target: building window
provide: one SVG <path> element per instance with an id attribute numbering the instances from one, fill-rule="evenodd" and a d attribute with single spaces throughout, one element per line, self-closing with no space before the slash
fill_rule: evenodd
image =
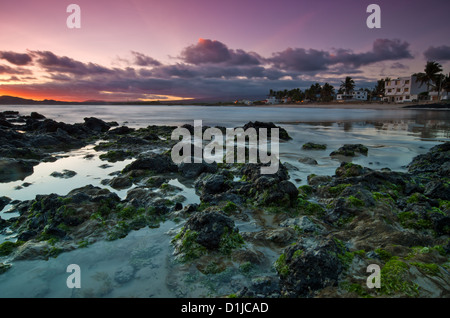
<path id="1" fill-rule="evenodd" d="M 401 89 L 399 88 L 398 87 L 396 91 L 398 92 L 401 92 Z"/>
<path id="2" fill-rule="evenodd" d="M 405 92 L 409 92 L 409 88 L 405 88 L 404 91 Z"/>
<path id="3" fill-rule="evenodd" d="M 405 83 L 406 85 L 410 83 L 410 80 L 406 80 Z"/>

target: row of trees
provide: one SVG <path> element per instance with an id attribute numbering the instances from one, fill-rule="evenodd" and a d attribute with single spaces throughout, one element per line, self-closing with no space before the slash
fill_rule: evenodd
<path id="1" fill-rule="evenodd" d="M 292 102 L 299 102 L 305 100 L 315 101 L 328 102 L 333 100 L 336 93 L 334 88 L 331 84 L 327 83 L 320 85 L 320 83 L 315 83 L 308 88 L 303 91 L 299 88 L 297 88 L 290 90 L 284 89 L 286 90 L 275 91 L 270 88 L 269 97 L 274 97 L 281 100 L 281 99 L 288 98 Z M 342 81 L 340 87 L 337 92 L 339 95 L 344 93 L 349 94 L 354 90 L 355 86 L 354 80 L 350 77 L 346 77 L 345 81 Z"/>
<path id="2" fill-rule="evenodd" d="M 269 93 L 269 97 L 274 97 L 279 100 L 286 98 L 293 102 L 300 102 L 304 100 L 317 101 L 328 102 L 334 100 L 335 91 L 334 87 L 328 83 L 321 85 L 319 83 L 315 83 L 308 88 L 303 91 L 299 88 L 297 88 L 290 90 L 275 91 L 271 89 Z"/>

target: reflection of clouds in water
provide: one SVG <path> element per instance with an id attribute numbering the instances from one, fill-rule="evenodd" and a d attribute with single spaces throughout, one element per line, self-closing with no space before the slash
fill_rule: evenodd
<path id="1" fill-rule="evenodd" d="M 327 175 L 334 175 L 336 169 L 340 164 L 339 158 L 333 158 L 328 155 L 345 144 L 362 144 L 368 147 L 369 151 L 367 156 L 361 155 L 346 159 L 356 163 L 374 169 L 378 169 L 386 167 L 396 171 L 406 171 L 406 167 L 416 155 L 426 152 L 440 140 L 445 140 L 444 132 L 439 130 L 436 137 L 432 139 L 425 139 L 421 137 L 421 133 L 411 133 L 408 127 L 414 124 L 410 121 L 398 121 L 385 122 L 372 122 L 332 123 L 327 122 L 300 124 L 287 124 L 283 125 L 293 139 L 293 141 L 280 143 L 280 154 L 282 162 L 288 162 L 296 169 L 290 169 L 292 181 L 297 185 L 306 184 L 308 174 Z M 309 142 L 328 145 L 326 150 L 302 150 L 302 144 Z M 316 160 L 318 164 L 314 165 L 298 161 L 302 157 L 306 157 Z M 390 127 L 390 129 L 381 129 L 384 127 Z"/>
<path id="2" fill-rule="evenodd" d="M 0 193 L 9 197 L 15 200 L 27 200 L 34 199 L 36 195 L 55 193 L 59 195 L 66 195 L 72 190 L 90 184 L 95 186 L 106 187 L 101 185 L 101 180 L 107 178 L 109 173 L 122 169 L 133 160 L 130 159 L 112 164 L 108 163 L 109 167 L 101 168 L 100 166 L 105 164 L 105 161 L 99 160 L 98 155 L 102 153 L 93 150 L 93 145 L 64 154 L 61 158 L 54 162 L 44 162 L 34 167 L 34 173 L 23 180 L 7 183 L 0 183 Z M 76 171 L 76 175 L 70 177 L 55 177 L 51 175 L 55 172 L 62 173 L 66 170 Z M 95 155 L 87 160 L 84 157 L 91 154 Z M 25 188 L 24 184 L 31 184 Z M 123 195 L 127 193 L 117 193 Z M 111 190 L 113 188 L 105 187 Z"/>
<path id="3" fill-rule="evenodd" d="M 0 276 L 0 297 L 11 297 L 15 298 L 28 297 L 44 297 L 48 298 L 57 297 L 65 298 L 72 297 L 151 297 L 170 297 L 174 296 L 165 284 L 169 268 L 167 263 L 172 251 L 170 243 L 171 237 L 165 233 L 176 225 L 169 221 L 154 229 L 145 228 L 132 232 L 125 238 L 109 242 L 97 242 L 85 248 L 80 248 L 73 251 L 60 254 L 57 258 L 51 258 L 47 261 L 25 261 L 15 262 L 8 272 Z M 81 272 L 81 289 L 75 291 L 66 287 L 66 280 L 70 273 L 65 272 L 68 264 L 76 264 L 80 266 Z"/>

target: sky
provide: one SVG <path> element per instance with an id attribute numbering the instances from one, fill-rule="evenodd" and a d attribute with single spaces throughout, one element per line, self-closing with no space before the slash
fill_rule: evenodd
<path id="1" fill-rule="evenodd" d="M 295 0 L 108 0 L 15 0 L 0 2 L 0 95 L 9 95 L 40 100 L 51 99 L 70 101 L 103 100 L 110 101 L 206 99 L 210 100 L 265 99 L 270 89 L 279 90 L 298 88 L 304 89 L 317 82 L 321 84 L 328 82 L 337 89 L 346 76 L 353 77 L 357 88 L 373 88 L 378 80 L 386 77 L 395 78 L 423 71 L 427 60 L 436 61 L 442 65 L 445 73 L 450 73 L 450 25 L 448 17 L 450 0 L 317 0 L 313 1 Z M 365 22 L 371 13 L 366 11 L 369 4 L 377 4 L 380 8 L 381 28 L 369 28 Z M 67 21 L 73 12 L 66 12 L 69 4 L 77 4 L 80 9 L 80 28 L 68 28 Z"/>

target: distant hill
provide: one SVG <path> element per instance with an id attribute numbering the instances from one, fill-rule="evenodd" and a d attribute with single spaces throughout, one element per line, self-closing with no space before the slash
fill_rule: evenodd
<path id="1" fill-rule="evenodd" d="M 37 101 L 32 99 L 26 99 L 18 97 L 13 96 L 3 95 L 4 96 L 0 96 L 0 104 L 5 105 L 24 104 L 28 105 L 33 104 L 77 104 L 79 103 L 64 102 L 62 101 L 50 100 L 46 99 L 41 101 Z"/>
<path id="2" fill-rule="evenodd" d="M 0 104 L 33 104 L 36 102 L 33 100 L 10 96 L 4 95 L 2 96 L 0 96 Z"/>

